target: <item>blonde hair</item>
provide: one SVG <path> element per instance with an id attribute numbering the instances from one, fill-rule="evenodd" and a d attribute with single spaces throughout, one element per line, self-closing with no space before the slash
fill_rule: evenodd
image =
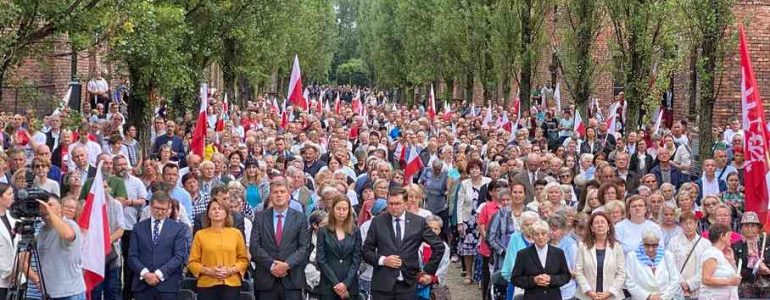
<path id="1" fill-rule="evenodd" d="M 406 196 L 412 195 L 418 198 L 417 206 L 421 207 L 424 200 L 424 193 L 423 188 L 419 185 L 413 183 L 408 185 L 404 188 L 406 191 Z"/>

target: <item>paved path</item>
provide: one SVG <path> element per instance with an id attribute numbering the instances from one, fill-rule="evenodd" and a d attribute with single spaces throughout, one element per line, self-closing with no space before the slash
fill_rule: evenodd
<path id="1" fill-rule="evenodd" d="M 448 285 L 450 289 L 451 298 L 454 300 L 462 300 L 481 299 L 481 294 L 480 289 L 478 284 L 473 284 L 469 285 L 464 283 L 461 274 L 461 266 L 459 262 L 457 263 L 452 263 L 449 268 L 447 276 Z"/>

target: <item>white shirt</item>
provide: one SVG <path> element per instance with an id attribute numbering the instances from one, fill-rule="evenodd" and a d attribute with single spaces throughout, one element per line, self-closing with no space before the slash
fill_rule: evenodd
<path id="1" fill-rule="evenodd" d="M 717 178 L 715 176 L 712 180 L 708 180 L 704 175 L 701 180 L 702 180 L 702 182 L 703 196 L 716 195 L 720 193 L 719 186 L 719 182 Z"/>
<path id="2" fill-rule="evenodd" d="M 68 147 L 69 151 L 68 155 L 70 156 L 75 147 L 82 146 L 87 149 L 87 157 L 89 165 L 97 165 L 97 160 L 98 156 L 102 151 L 102 147 L 98 144 L 92 141 L 88 140 L 85 144 L 81 144 L 79 141 L 71 144 Z M 71 167 L 75 167 L 73 162 L 70 158 Z"/>
<path id="3" fill-rule="evenodd" d="M 152 216 L 150 217 L 151 221 L 150 225 L 151 227 L 151 235 L 155 235 L 155 227 L 154 229 L 156 219 Z M 162 272 L 159 269 L 152 272 L 155 273 L 158 278 L 161 282 L 165 281 L 165 279 Z M 157 232 L 158 237 L 160 236 L 160 232 L 162 232 L 162 228 L 165 222 L 165 218 L 164 220 L 159 220 L 160 222 L 158 228 L 158 234 Z M 142 276 L 150 271 L 146 268 L 145 268 L 140 271 L 139 277 L 140 275 L 140 280 L 144 280 Z"/>
<path id="4" fill-rule="evenodd" d="M 138 199 L 147 200 L 147 189 L 142 181 L 138 178 L 129 174 L 128 174 L 127 178 L 124 178 L 127 194 L 127 199 L 133 200 Z M 134 225 L 138 222 L 140 216 L 141 208 L 145 205 L 138 205 L 136 206 L 124 206 L 123 210 L 126 228 L 128 230 L 133 230 Z"/>
<path id="5" fill-rule="evenodd" d="M 395 217 L 393 219 L 393 225 L 392 223 L 394 233 L 395 235 L 396 229 L 396 224 L 397 222 L 401 223 L 400 226 L 401 239 L 403 240 L 405 229 L 406 220 L 405 219 L 405 212 L 400 215 L 401 216 Z M 384 266 L 384 262 L 385 256 L 380 256 L 379 260 L 378 261 L 378 265 L 383 266 Z M 403 281 L 404 279 L 403 275 L 402 274 L 400 270 L 397 277 L 398 282 L 399 281 Z"/>
<path id="6" fill-rule="evenodd" d="M 642 234 L 648 229 L 656 232 L 659 237 L 663 236 L 661 229 L 657 224 L 649 220 L 646 220 L 640 224 L 633 223 L 628 219 L 624 219 L 615 226 L 616 238 L 622 245 L 624 250 L 624 255 L 637 249 L 642 240 Z M 665 242 L 661 237 L 660 244 L 665 247 Z"/>
<path id="7" fill-rule="evenodd" d="M 544 247 L 540 248 L 539 246 L 535 245 L 538 257 L 543 268 L 545 268 L 546 264 L 548 250 L 548 246 L 547 243 Z"/>

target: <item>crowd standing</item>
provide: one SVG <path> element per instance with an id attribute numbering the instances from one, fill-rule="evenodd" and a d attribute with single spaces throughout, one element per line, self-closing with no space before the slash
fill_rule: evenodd
<path id="1" fill-rule="evenodd" d="M 48 115 L 0 113 L 0 244 L 0 298 L 15 286 L 12 259 L 20 238 L 13 228 L 17 221 L 9 212 L 17 190 L 30 184 L 49 193 L 48 201 L 40 201 L 42 217 L 35 227 L 40 256 L 23 267 L 29 299 L 85 299 L 86 291 L 80 264 L 83 233 L 76 223 L 99 167 L 104 178 L 112 252 L 106 259 L 104 282 L 90 292 L 92 299 L 172 299 L 191 291 L 200 299 L 233 299 L 243 294 L 259 299 L 450 299 L 451 289 L 467 288 L 447 285 L 447 273 L 453 265 L 460 269 L 466 285 L 480 288 L 484 299 L 729 299 L 770 297 L 770 250 L 757 213 L 744 211 L 743 131 L 738 120 L 714 130 L 712 153 L 701 158 L 696 127 L 680 119 L 656 132 L 649 125 L 636 132 L 623 129 L 623 110 L 605 112 L 593 107 L 584 136 L 575 132 L 574 110 L 545 101 L 519 113 L 518 124 L 510 124 L 515 109 L 496 106 L 489 110 L 459 102 L 437 113 L 424 105 L 406 106 L 389 101 L 387 93 L 368 89 L 310 87 L 309 111 L 290 105 L 284 114 L 273 97 L 265 95 L 241 108 L 215 92 L 210 95 L 203 156 L 189 150 L 195 121 L 191 112 L 172 112 L 164 102 L 155 109 L 148 140 L 140 139 L 136 126 L 126 125 L 125 103 L 110 97 L 109 88 L 96 84 L 75 123 L 65 124 L 76 113 L 65 108 Z"/>

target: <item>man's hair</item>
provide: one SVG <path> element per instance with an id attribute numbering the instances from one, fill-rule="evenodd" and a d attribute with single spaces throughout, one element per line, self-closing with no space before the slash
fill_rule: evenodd
<path id="1" fill-rule="evenodd" d="M 276 177 L 271 180 L 270 183 L 270 190 L 272 190 L 277 187 L 281 187 L 282 186 L 288 189 L 289 187 L 289 185 L 287 180 L 285 177 L 279 176 L 281 177 Z"/>
<path id="2" fill-rule="evenodd" d="M 162 204 L 167 203 L 171 201 L 171 199 L 168 193 L 164 191 L 160 190 L 162 191 L 157 191 L 153 193 L 152 197 L 151 202 L 157 202 Z"/>
<path id="3" fill-rule="evenodd" d="M 165 173 L 167 169 L 177 169 L 179 168 L 177 164 L 170 162 L 169 162 L 165 164 L 162 169 L 163 173 Z"/>
<path id="4" fill-rule="evenodd" d="M 210 193 L 211 199 L 214 199 L 214 196 L 221 193 L 228 193 L 228 190 L 226 186 L 222 185 L 219 185 L 212 188 L 211 187 Z"/>

